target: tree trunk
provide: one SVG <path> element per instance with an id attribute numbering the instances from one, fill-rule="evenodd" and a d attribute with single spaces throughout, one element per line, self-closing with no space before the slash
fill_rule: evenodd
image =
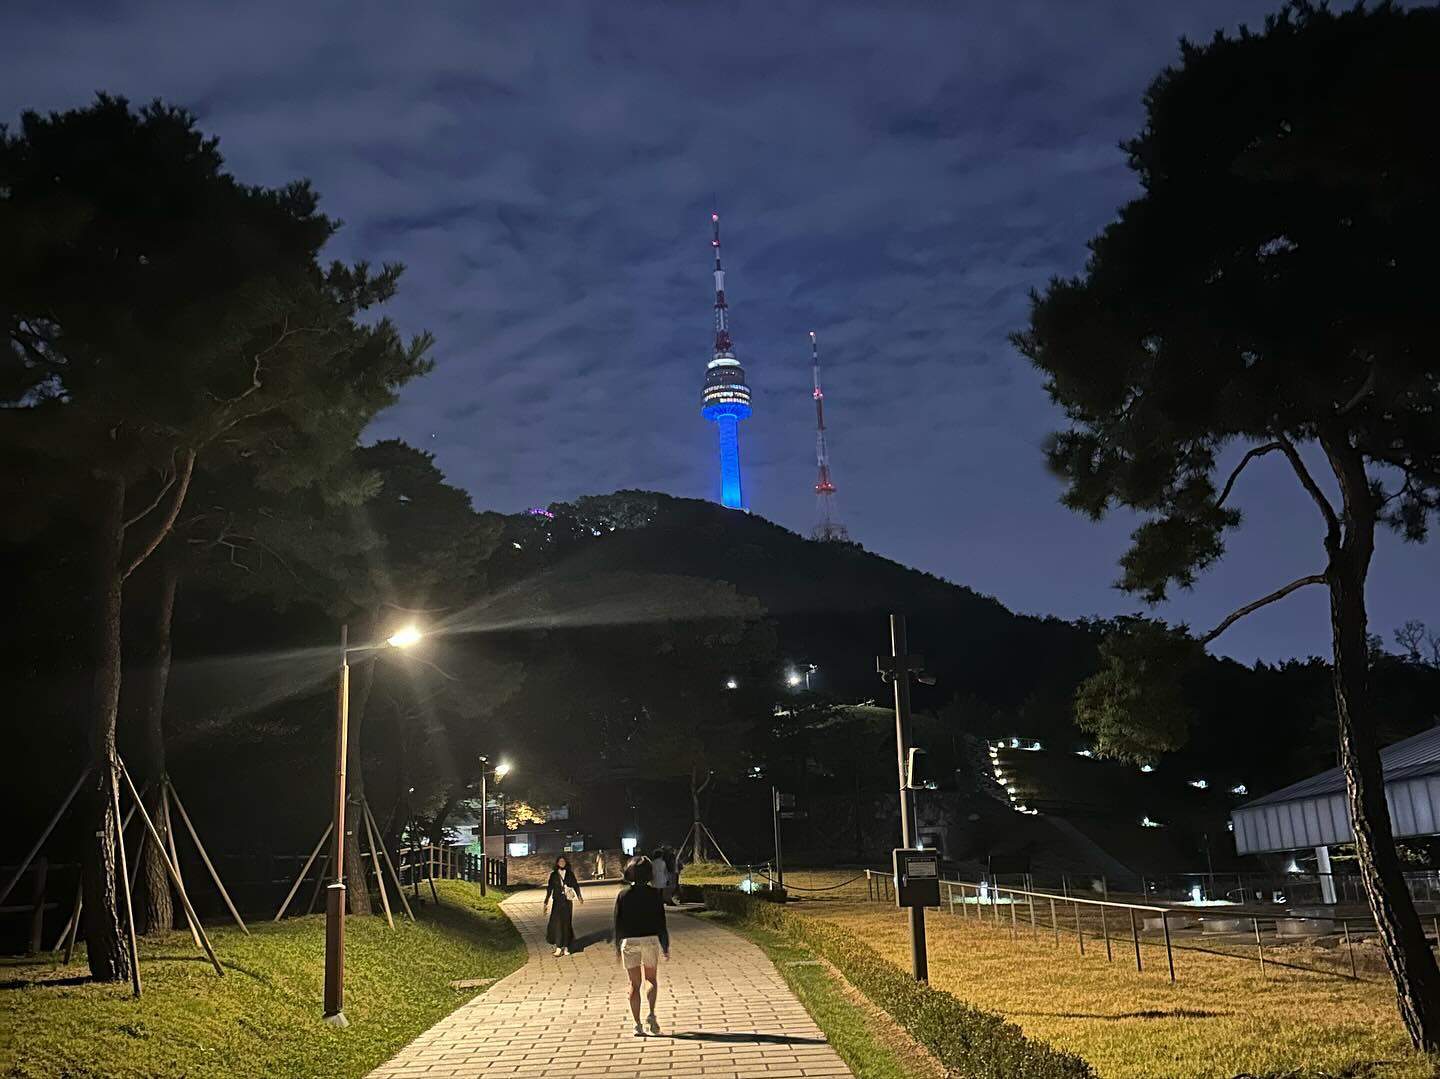
<path id="1" fill-rule="evenodd" d="M 458 798 L 451 794 L 436 813 L 431 823 L 430 834 L 431 841 L 437 848 L 444 846 L 444 835 L 446 822 L 453 813 L 458 803 Z"/>
<path id="2" fill-rule="evenodd" d="M 1337 714 L 1338 744 L 1361 879 L 1376 924 L 1383 956 L 1394 980 L 1401 1019 L 1415 1046 L 1429 1052 L 1440 1050 L 1440 969 L 1426 939 L 1396 851 L 1385 792 L 1370 682 L 1365 585 L 1373 548 L 1376 512 L 1361 458 L 1345 443 L 1325 442 L 1325 448 L 1340 484 L 1343 500 L 1344 542 L 1330 542 L 1326 577 L 1329 591 L 1334 653 L 1332 675 Z"/>
<path id="3" fill-rule="evenodd" d="M 361 854 L 360 836 L 365 832 L 362 806 L 365 793 L 361 735 L 367 705 L 374 679 L 375 659 L 373 654 L 364 657 L 352 670 L 347 746 L 347 788 L 345 873 L 350 914 L 367 915 L 372 914 L 366 861 Z M 368 630 L 373 634 L 377 622 L 372 620 Z"/>
<path id="4" fill-rule="evenodd" d="M 705 840 L 700 803 L 700 795 L 703 791 L 706 784 L 697 784 L 697 773 L 693 766 L 690 775 L 690 789 L 692 801 L 692 827 L 694 860 L 701 862 L 708 861 L 708 848 Z"/>
<path id="5" fill-rule="evenodd" d="M 141 699 L 138 710 L 148 775 L 153 786 L 147 798 L 149 813 L 165 841 L 169 844 L 170 815 L 163 811 L 163 786 L 167 773 L 163 719 L 165 700 L 171 664 L 171 635 L 173 611 L 178 583 L 178 565 L 166 542 L 158 553 L 158 575 L 151 607 L 146 610 L 146 623 L 140 667 Z M 145 909 L 143 924 L 147 935 L 164 934 L 174 929 L 174 905 L 165 854 L 154 842 L 144 845 L 142 877 L 144 881 Z"/>
<path id="6" fill-rule="evenodd" d="M 1431 1052 L 1440 1050 L 1440 970 L 1427 942 L 1395 848 L 1370 697 L 1363 575 L 1334 566 L 1329 576 L 1334 654 L 1333 678 L 1337 713 L 1340 759 L 1344 775 L 1358 863 L 1369 906 L 1377 926 L 1382 952 L 1394 980 L 1401 1019 L 1416 1046 Z"/>
<path id="7" fill-rule="evenodd" d="M 87 660 L 94 676 L 86 716 L 88 749 L 95 779 L 87 812 L 95 827 L 87 832 L 82 851 L 82 878 L 87 956 L 91 974 L 97 981 L 125 981 L 131 977 L 130 955 L 123 939 L 118 889 L 116 792 L 119 782 L 116 730 L 121 672 L 121 635 L 124 486 L 120 480 L 106 478 L 97 493 L 90 568 L 93 573 Z"/>

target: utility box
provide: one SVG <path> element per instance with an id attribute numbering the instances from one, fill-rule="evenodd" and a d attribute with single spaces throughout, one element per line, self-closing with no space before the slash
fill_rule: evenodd
<path id="1" fill-rule="evenodd" d="M 938 850 L 931 848 L 900 849 L 893 850 L 897 906 L 904 908 L 911 907 L 940 907 L 941 854 Z"/>

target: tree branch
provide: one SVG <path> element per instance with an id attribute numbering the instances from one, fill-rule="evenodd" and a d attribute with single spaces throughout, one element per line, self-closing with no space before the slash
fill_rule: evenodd
<path id="1" fill-rule="evenodd" d="M 1351 398 L 1337 409 L 1337 415 L 1343 416 L 1359 405 L 1362 400 L 1373 392 L 1376 381 L 1376 365 L 1372 359 L 1365 378 L 1361 386 Z"/>
<path id="2" fill-rule="evenodd" d="M 1234 611 L 1200 639 L 1202 645 L 1208 644 L 1218 637 L 1233 624 L 1244 617 L 1268 605 L 1278 601 L 1305 586 L 1326 583 L 1325 574 L 1313 574 L 1298 579 L 1269 594 Z"/>
<path id="3" fill-rule="evenodd" d="M 1300 481 L 1319 509 L 1326 526 L 1326 552 L 1333 552 L 1339 548 L 1341 537 L 1340 523 L 1335 510 L 1305 466 L 1294 444 L 1281 435 L 1279 441 L 1286 456 Z"/>
<path id="4" fill-rule="evenodd" d="M 1250 449 L 1231 473 L 1215 504 L 1217 509 L 1223 506 L 1231 492 L 1240 474 L 1249 463 L 1253 459 L 1271 452 L 1284 449 L 1284 445 L 1280 441 L 1275 441 Z"/>
<path id="5" fill-rule="evenodd" d="M 125 521 L 122 527 L 122 531 L 127 530 L 141 520 L 159 506 L 165 496 L 175 484 L 178 476 L 178 470 L 174 470 L 173 465 L 167 480 L 163 484 L 153 501 L 136 515 Z"/>
<path id="6" fill-rule="evenodd" d="M 155 551 L 171 530 L 181 510 L 193 472 L 196 459 L 196 450 L 190 449 L 183 454 L 177 474 L 176 487 L 171 505 L 149 541 L 144 545 L 122 574 L 122 580 L 126 579 Z"/>

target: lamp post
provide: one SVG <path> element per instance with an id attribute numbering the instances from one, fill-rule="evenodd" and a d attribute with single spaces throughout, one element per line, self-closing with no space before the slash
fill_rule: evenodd
<path id="1" fill-rule="evenodd" d="M 905 616 L 891 614 L 892 655 L 877 657 L 877 669 L 885 681 L 893 683 L 896 721 L 896 740 L 902 844 L 905 849 L 918 847 L 918 824 L 909 766 L 911 747 L 911 701 L 910 682 L 912 678 L 925 684 L 934 684 L 934 677 L 924 673 L 923 657 L 908 653 L 907 630 Z M 928 982 L 928 956 L 926 942 L 924 908 L 920 906 L 909 906 L 908 913 L 911 936 L 912 971 L 916 982 Z"/>
<path id="2" fill-rule="evenodd" d="M 483 755 L 479 757 L 480 765 L 481 836 L 481 896 L 488 895 L 488 803 L 487 780 L 488 775 L 493 773 L 498 783 L 510 770 L 510 764 L 503 762 L 497 764 L 493 769 L 488 766 L 488 758 Z"/>
<path id="3" fill-rule="evenodd" d="M 818 666 L 814 664 L 805 664 L 803 670 L 792 668 L 787 675 L 787 682 L 790 687 L 798 689 L 803 684 L 805 689 L 808 693 L 811 688 L 811 676 L 818 671 Z"/>
<path id="4" fill-rule="evenodd" d="M 344 1027 L 349 1024 L 343 1013 L 346 891 L 344 868 L 346 787 L 349 695 L 349 670 L 348 657 L 351 652 L 374 650 L 381 645 L 348 646 L 348 624 L 341 627 L 338 702 L 332 863 L 334 868 L 334 879 L 326 890 L 326 916 L 323 1020 L 335 1026 Z M 418 642 L 422 635 L 417 628 L 408 625 L 385 640 L 384 645 L 396 648 L 406 648 Z"/>

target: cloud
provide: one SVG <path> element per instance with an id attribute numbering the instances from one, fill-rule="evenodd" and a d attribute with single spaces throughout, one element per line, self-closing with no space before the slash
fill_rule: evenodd
<path id="1" fill-rule="evenodd" d="M 1005 338 L 1025 320 L 1028 289 L 1082 266 L 1085 242 L 1136 189 L 1116 144 L 1139 128 L 1144 85 L 1177 54 L 1176 39 L 1263 16 L 1263 0 L 1098 0 L 1089 4 L 927 5 L 803 2 L 750 6 L 328 2 L 182 5 L 136 0 L 123 5 L 11 5 L 0 115 L 81 105 L 98 89 L 194 107 L 243 179 L 273 184 L 308 175 L 345 226 L 334 243 L 336 257 L 403 261 L 409 268 L 393 314 L 405 329 L 436 332 L 438 367 L 375 425 L 376 437 L 400 436 L 430 451 L 481 506 L 510 510 L 621 486 L 709 497 L 715 488 L 714 433 L 699 417 L 699 386 L 711 339 L 708 216 L 713 197 L 722 211 L 735 339 L 756 393 L 756 415 L 741 430 L 754 509 L 805 532 L 814 514 L 807 330 L 821 331 L 836 478 L 850 533 L 872 547 L 994 594 L 1017 607 L 1072 615 L 1134 607 L 1108 590 L 1126 524 L 1097 529 L 1060 508 L 1037 446 L 1059 419 Z M 1210 609 L 1199 599 L 1182 611 L 1203 622 Z"/>

